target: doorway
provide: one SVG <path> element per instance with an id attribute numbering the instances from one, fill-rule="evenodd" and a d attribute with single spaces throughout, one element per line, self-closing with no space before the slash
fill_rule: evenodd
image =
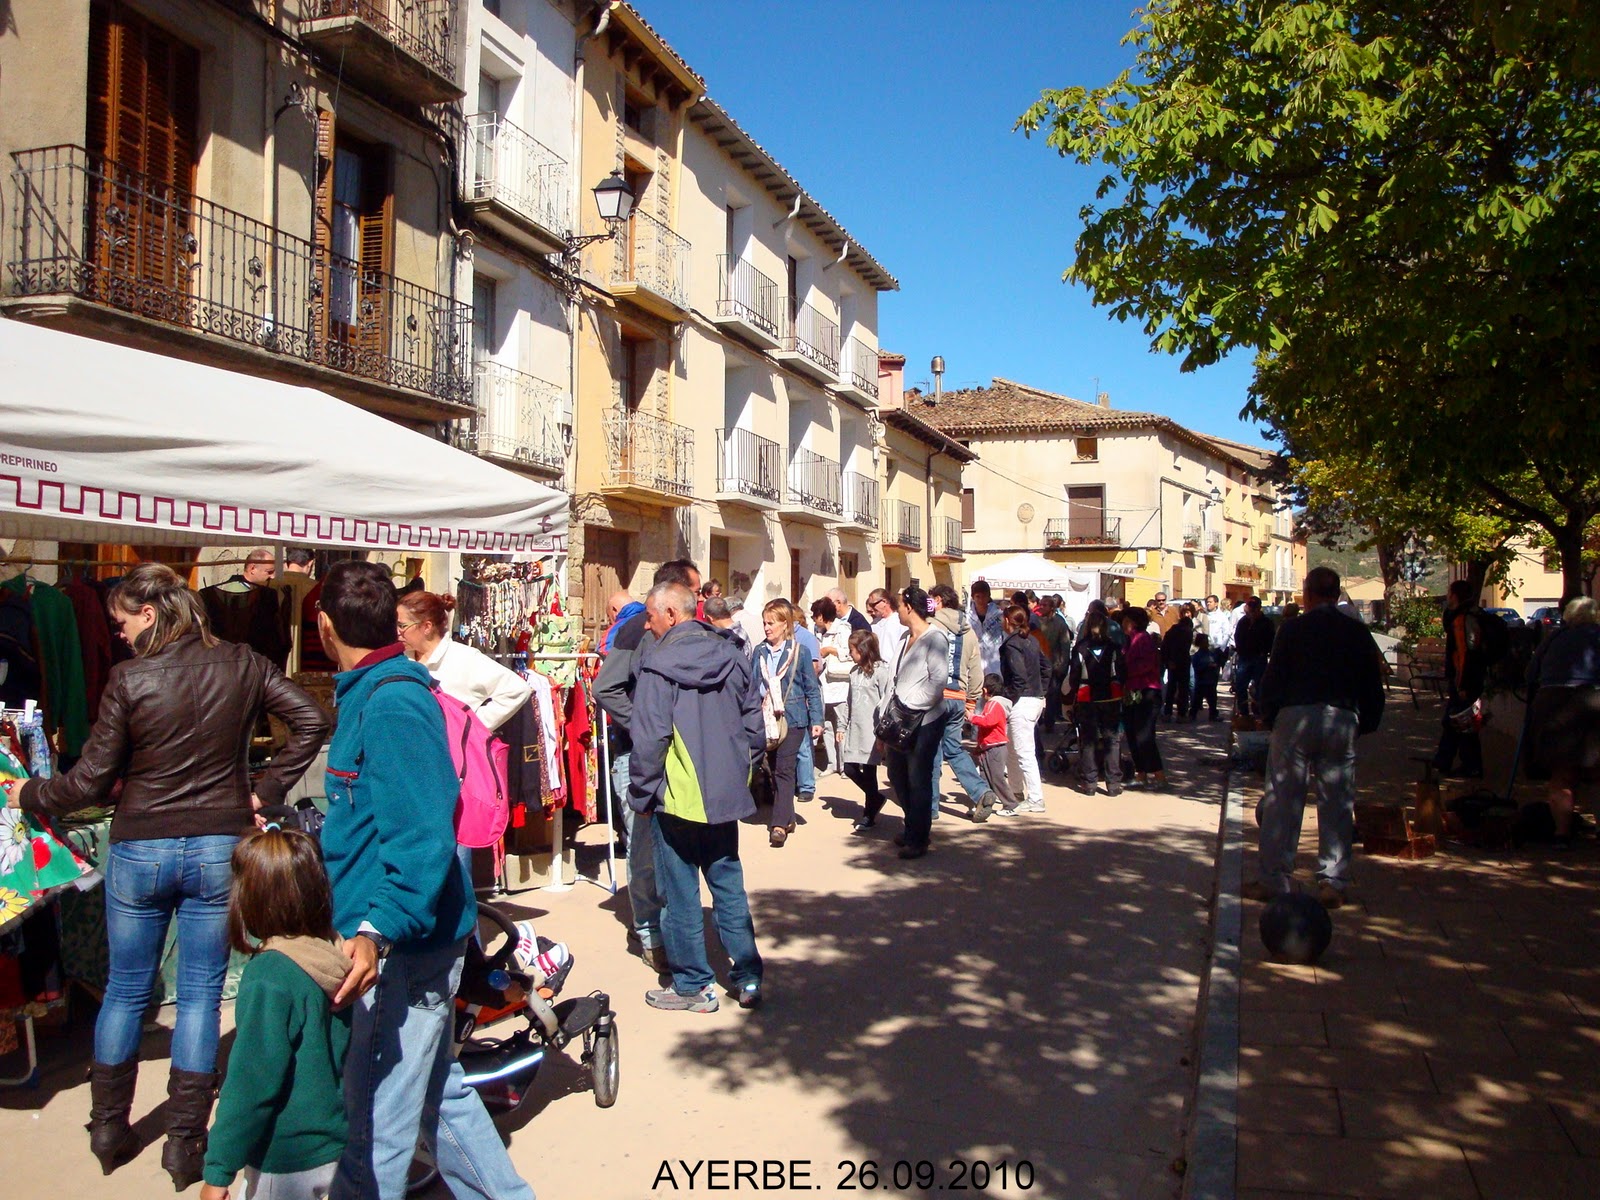
<path id="1" fill-rule="evenodd" d="M 588 526 L 585 531 L 585 547 L 583 567 L 583 626 L 586 633 L 598 635 L 608 624 L 607 604 L 610 597 L 628 586 L 631 581 L 634 565 L 630 549 L 629 535 L 613 530 Z"/>

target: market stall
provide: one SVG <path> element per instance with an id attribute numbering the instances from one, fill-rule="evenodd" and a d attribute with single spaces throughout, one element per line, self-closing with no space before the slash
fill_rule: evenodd
<path id="1" fill-rule="evenodd" d="M 974 571 L 972 581 L 985 580 L 996 594 L 1019 590 L 1047 594 L 1060 593 L 1064 601 L 1064 610 L 1074 626 L 1083 620 L 1090 600 L 1104 597 L 1102 576 L 1109 573 L 1101 569 L 1069 568 L 1053 562 L 1041 555 L 1022 553 Z"/>
<path id="2" fill-rule="evenodd" d="M 0 585 L 0 703 L 11 709 L 32 700 L 41 715 L 50 758 L 76 756 L 94 717 L 92 702 L 117 650 L 108 636 L 99 579 L 74 576 L 60 546 L 121 544 L 138 552 L 127 560 L 192 562 L 203 548 L 295 545 L 392 555 L 441 555 L 459 572 L 463 555 L 536 562 L 548 588 L 558 589 L 564 571 L 567 495 L 320 392 L 22 323 L 0 319 L 0 566 L 8 577 Z M 0 955 L 15 954 L 28 921 L 14 922 Z M 93 823 L 84 823 L 74 844 L 94 845 Z M 321 792 L 314 767 L 301 788 Z"/>

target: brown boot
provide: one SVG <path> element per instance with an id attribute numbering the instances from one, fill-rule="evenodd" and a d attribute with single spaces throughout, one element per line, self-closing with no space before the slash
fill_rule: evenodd
<path id="1" fill-rule="evenodd" d="M 169 1076 L 167 1111 L 167 1137 L 162 1154 L 162 1165 L 171 1177 L 177 1191 L 182 1192 L 201 1179 L 207 1147 L 207 1129 L 220 1078 L 218 1073 L 194 1073 L 173 1068 Z"/>
<path id="2" fill-rule="evenodd" d="M 141 1148 L 138 1137 L 131 1128 L 129 1119 L 137 1075 L 138 1064 L 136 1059 L 113 1067 L 94 1062 L 90 1068 L 91 1105 L 90 1118 L 86 1128 L 90 1135 L 91 1151 L 99 1161 L 104 1174 L 108 1175 L 135 1157 Z"/>

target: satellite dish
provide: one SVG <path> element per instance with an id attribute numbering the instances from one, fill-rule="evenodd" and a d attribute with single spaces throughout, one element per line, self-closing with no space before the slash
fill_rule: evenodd
<path id="1" fill-rule="evenodd" d="M 1035 511 L 1034 506 L 1030 503 L 1022 503 L 1017 510 L 1017 517 L 1019 521 L 1025 525 L 1031 523 L 1035 516 Z"/>

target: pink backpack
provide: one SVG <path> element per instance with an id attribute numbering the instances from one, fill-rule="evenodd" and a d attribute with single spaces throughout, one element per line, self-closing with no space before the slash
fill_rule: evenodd
<path id="1" fill-rule="evenodd" d="M 460 785 L 455 824 L 458 845 L 479 849 L 496 846 L 503 836 L 509 820 L 508 748 L 505 742 L 489 731 L 468 705 L 444 693 L 434 681 L 428 686 L 444 717 L 452 760 Z M 380 682 L 377 686 L 403 681 L 422 682 L 411 676 L 397 676 Z"/>

